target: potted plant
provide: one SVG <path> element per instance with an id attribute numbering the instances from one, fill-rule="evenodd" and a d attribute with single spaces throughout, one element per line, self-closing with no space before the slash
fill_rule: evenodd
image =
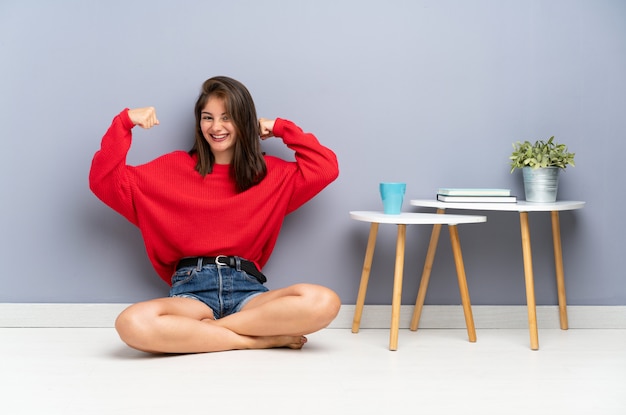
<path id="1" fill-rule="evenodd" d="M 565 169 L 568 165 L 575 166 L 574 161 L 575 153 L 570 153 L 565 144 L 559 144 L 554 141 L 554 135 L 546 141 L 538 140 L 534 143 L 527 141 L 514 143 L 512 153 L 510 157 L 511 173 L 522 168 L 526 200 L 530 202 L 555 202 L 557 194 L 559 173 L 561 169 Z"/>

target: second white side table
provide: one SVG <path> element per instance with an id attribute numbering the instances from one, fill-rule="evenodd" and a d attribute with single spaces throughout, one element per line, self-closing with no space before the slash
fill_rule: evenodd
<path id="1" fill-rule="evenodd" d="M 568 326 L 562 252 L 560 230 L 559 211 L 582 209 L 586 203 L 582 201 L 559 201 L 552 203 L 534 203 L 522 201 L 515 203 L 455 203 L 432 200 L 411 200 L 410 204 L 414 206 L 436 208 L 438 213 L 444 213 L 446 209 L 452 209 L 484 211 L 510 211 L 519 213 L 521 230 L 522 248 L 526 289 L 530 342 L 531 350 L 538 350 L 539 346 L 534 287 L 534 280 L 528 212 L 550 212 L 551 217 L 558 297 L 561 330 L 566 330 Z M 437 246 L 432 243 L 432 238 L 438 238 L 434 228 L 428 253 L 432 250 L 433 257 Z"/>

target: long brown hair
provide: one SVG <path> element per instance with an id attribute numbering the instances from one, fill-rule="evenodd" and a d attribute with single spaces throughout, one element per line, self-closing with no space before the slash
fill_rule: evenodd
<path id="1" fill-rule="evenodd" d="M 227 112 L 235 127 L 236 138 L 233 161 L 230 168 L 230 173 L 236 183 L 237 191 L 242 192 L 260 182 L 267 175 L 267 169 L 261 148 L 259 136 L 259 125 L 253 100 L 247 88 L 240 82 L 228 77 L 219 76 L 208 79 L 203 83 L 200 94 L 195 105 L 196 128 L 195 133 L 195 143 L 189 154 L 197 153 L 198 159 L 196 169 L 203 177 L 212 172 L 215 158 L 204 136 L 200 126 L 202 112 L 210 96 L 214 96 L 223 99 Z"/>

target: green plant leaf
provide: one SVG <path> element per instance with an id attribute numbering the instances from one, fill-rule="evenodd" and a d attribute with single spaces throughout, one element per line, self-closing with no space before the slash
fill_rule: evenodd
<path id="1" fill-rule="evenodd" d="M 549 167 L 553 166 L 565 169 L 568 165 L 575 166 L 574 161 L 575 153 L 568 152 L 567 145 L 560 143 L 554 143 L 555 136 L 551 136 L 548 140 L 538 140 L 533 143 L 527 140 L 523 142 L 517 141 L 512 143 L 513 151 L 509 157 L 511 169 L 511 174 L 516 168 L 531 167 L 535 168 L 540 167 Z"/>

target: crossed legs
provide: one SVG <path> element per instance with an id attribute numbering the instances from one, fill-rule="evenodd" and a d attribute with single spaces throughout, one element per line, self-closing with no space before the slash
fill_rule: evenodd
<path id="1" fill-rule="evenodd" d="M 155 299 L 131 305 L 118 316 L 115 326 L 122 340 L 132 348 L 152 353 L 194 353 L 244 349 L 256 349 L 282 347 L 297 349 L 302 348 L 307 338 L 303 336 L 325 328 L 336 316 L 341 305 L 339 297 L 330 289 L 312 284 L 297 284 L 285 288 L 269 291 L 258 295 L 249 301 L 241 311 L 218 320 L 214 320 L 212 310 L 203 303 L 194 299 L 175 297 Z"/>

